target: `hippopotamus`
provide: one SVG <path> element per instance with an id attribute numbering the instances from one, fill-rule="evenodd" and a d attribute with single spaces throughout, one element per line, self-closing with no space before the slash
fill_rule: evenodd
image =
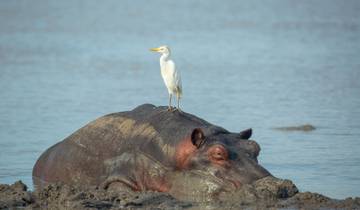
<path id="1" fill-rule="evenodd" d="M 48 149 L 40 156 L 33 168 L 33 179 L 35 187 L 41 187 L 48 183 L 59 182 L 74 185 L 86 185 L 97 186 L 107 190 L 145 191 L 149 190 L 169 193 L 177 198 L 182 198 L 186 195 L 192 198 L 204 197 L 212 199 L 221 193 L 234 191 L 245 185 L 267 176 L 273 176 L 259 164 L 257 159 L 261 147 L 254 141 L 249 139 L 252 133 L 252 129 L 247 129 L 241 132 L 230 132 L 223 128 L 212 124 L 191 114 L 181 111 L 167 111 L 167 107 L 161 106 L 157 107 L 150 104 L 144 104 L 130 111 L 108 114 L 93 121 L 81 128 L 71 135 Z"/>

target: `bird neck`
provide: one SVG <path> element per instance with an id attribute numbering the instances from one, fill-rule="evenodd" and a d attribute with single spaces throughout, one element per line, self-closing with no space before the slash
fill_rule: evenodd
<path id="1" fill-rule="evenodd" d="M 165 61 L 169 60 L 170 56 L 170 53 L 163 53 L 160 58 L 160 62 L 162 63 L 163 62 L 167 62 Z"/>

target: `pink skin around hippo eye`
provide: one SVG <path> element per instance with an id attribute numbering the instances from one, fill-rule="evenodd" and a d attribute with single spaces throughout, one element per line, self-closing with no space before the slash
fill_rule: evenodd
<path id="1" fill-rule="evenodd" d="M 211 147 L 210 147 L 207 152 L 210 160 L 213 164 L 215 164 L 219 165 L 224 166 L 228 165 L 228 161 L 227 163 L 228 157 L 228 153 L 224 147 L 220 145 L 215 145 Z"/>

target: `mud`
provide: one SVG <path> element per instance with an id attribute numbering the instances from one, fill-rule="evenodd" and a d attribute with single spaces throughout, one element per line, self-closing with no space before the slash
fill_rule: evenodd
<path id="1" fill-rule="evenodd" d="M 204 202 L 186 201 L 177 200 L 166 193 L 152 192 L 141 192 L 127 193 L 119 191 L 111 191 L 89 186 L 70 186 L 58 183 L 45 186 L 44 188 L 33 191 L 28 191 L 27 186 L 20 181 L 18 181 L 11 185 L 4 184 L 0 184 L 0 209 L 85 209 L 220 209 L 320 209 L 360 209 L 360 198 L 349 198 L 342 200 L 332 199 L 320 194 L 308 192 L 299 192 L 295 185 L 289 180 L 284 180 L 271 177 L 267 177 L 257 181 L 252 184 L 244 185 L 239 191 L 231 193 L 224 193 L 220 195 L 218 200 L 209 200 Z"/>

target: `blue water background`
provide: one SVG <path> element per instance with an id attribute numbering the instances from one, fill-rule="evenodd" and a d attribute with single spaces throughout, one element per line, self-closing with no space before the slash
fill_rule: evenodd
<path id="1" fill-rule="evenodd" d="M 234 0 L 224 1 L 209 0 L 203 1 L 145 1 L 45 0 L 30 1 L 22 0 L 0 0 L 0 183 L 11 183 L 19 179 L 32 187 L 31 172 L 35 161 L 45 149 L 66 137 L 87 123 L 105 114 L 131 109 L 143 103 L 167 105 L 167 93 L 160 76 L 157 54 L 149 52 L 148 48 L 166 44 L 172 48 L 173 58 L 182 74 L 184 91 L 183 110 L 194 114 L 234 132 L 250 127 L 254 129 L 253 139 L 257 140 L 261 146 L 260 163 L 276 176 L 293 180 L 301 191 L 318 192 L 334 198 L 341 198 L 360 195 L 360 2 L 355 0 L 341 0 L 295 1 L 289 0 L 245 1 Z M 306 123 L 312 124 L 318 128 L 312 132 L 281 132 L 270 128 L 281 126 L 301 125 Z"/>

